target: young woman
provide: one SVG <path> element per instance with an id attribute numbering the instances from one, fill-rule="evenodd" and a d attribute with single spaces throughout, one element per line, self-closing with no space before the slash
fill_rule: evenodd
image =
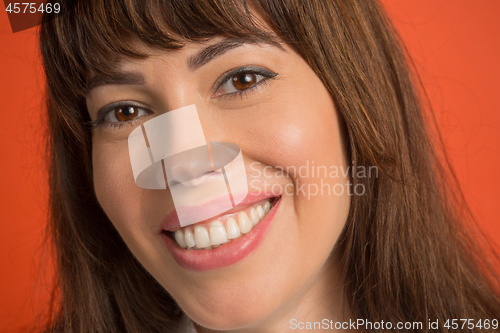
<path id="1" fill-rule="evenodd" d="M 462 331 L 492 331 L 500 313 L 499 286 L 489 261 L 483 258 L 468 227 L 466 210 L 458 209 L 462 199 L 437 154 L 423 118 L 421 104 L 401 46 L 378 1 L 260 0 L 251 1 L 215 0 L 94 0 L 83 2 L 62 1 L 63 15 L 43 23 L 40 34 L 42 54 L 47 77 L 49 124 L 51 233 L 55 247 L 58 271 L 48 332 L 187 332 L 191 331 L 284 332 L 303 328 L 310 331 L 345 329 L 364 331 L 447 331 L 446 320 L 472 319 L 475 325 L 463 327 Z M 217 216 L 185 227 L 178 226 L 171 191 L 137 187 L 132 170 L 128 139 L 133 130 L 168 112 L 195 105 L 207 141 L 235 143 L 243 154 L 249 193 L 243 202 Z M 224 226 L 224 236 L 211 231 L 214 220 Z M 490 323 L 479 328 L 477 321 Z"/>

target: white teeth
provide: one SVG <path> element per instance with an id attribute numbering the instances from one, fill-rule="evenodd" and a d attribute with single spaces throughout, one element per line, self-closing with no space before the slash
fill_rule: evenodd
<path id="1" fill-rule="evenodd" d="M 258 214 L 259 220 L 259 222 L 261 218 L 262 219 L 265 214 L 264 209 L 263 210 L 262 206 L 259 205 L 256 210 Z"/>
<path id="2" fill-rule="evenodd" d="M 205 227 L 198 225 L 199 226 L 195 226 L 194 233 L 194 237 L 195 243 L 197 248 L 201 249 L 206 247 L 210 247 L 211 245 L 210 241 L 209 234 Z"/>
<path id="3" fill-rule="evenodd" d="M 250 211 L 250 219 L 252 223 L 252 226 L 255 226 L 260 220 L 259 215 L 256 210 L 256 209 L 252 207 Z"/>
<path id="4" fill-rule="evenodd" d="M 210 239 L 211 245 L 219 245 L 228 241 L 228 236 L 224 227 L 221 221 L 219 220 L 215 220 L 211 223 L 210 228 Z"/>
<path id="5" fill-rule="evenodd" d="M 247 214 L 243 211 L 239 213 L 238 214 L 238 223 L 240 230 L 243 234 L 247 233 L 251 230 L 253 226 Z"/>
<path id="6" fill-rule="evenodd" d="M 270 210 L 271 206 L 270 202 L 266 200 L 263 205 L 259 205 L 256 207 L 251 207 L 249 211 L 239 211 L 236 222 L 235 215 L 227 217 L 225 223 L 225 227 L 221 220 L 217 219 L 211 222 L 210 225 L 194 225 L 194 232 L 192 227 L 186 227 L 176 231 L 174 235 L 175 240 L 181 248 L 196 249 L 206 249 L 208 250 L 216 248 L 251 231 Z"/>
<path id="7" fill-rule="evenodd" d="M 240 236 L 241 234 L 240 230 L 234 218 L 233 217 L 229 217 L 226 221 L 226 225 L 227 233 L 229 239 L 234 239 Z"/>
<path id="8" fill-rule="evenodd" d="M 270 202 L 268 201 L 266 201 L 263 208 L 264 210 L 265 215 L 267 213 L 268 213 L 271 207 Z"/>
<path id="9" fill-rule="evenodd" d="M 190 228 L 186 228 L 185 231 L 184 238 L 185 236 L 185 242 L 187 246 L 191 248 L 195 246 L 194 236 Z"/>
<path id="10" fill-rule="evenodd" d="M 187 247 L 187 245 L 184 238 L 184 234 L 183 234 L 182 230 L 177 230 L 175 233 L 175 239 L 179 245 L 180 247 L 185 248 Z"/>

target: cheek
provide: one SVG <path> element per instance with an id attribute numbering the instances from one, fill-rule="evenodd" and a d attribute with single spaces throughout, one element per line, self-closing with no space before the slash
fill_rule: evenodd
<path id="1" fill-rule="evenodd" d="M 93 151 L 93 171 L 96 196 L 102 208 L 132 253 L 146 269 L 156 277 L 162 276 L 159 281 L 168 281 L 173 274 L 164 270 L 165 265 L 171 267 L 175 265 L 172 258 L 165 256 L 166 249 L 158 236 L 158 229 L 160 221 L 170 209 L 172 205 L 169 194 L 165 191 L 145 190 L 136 185 L 133 175 L 129 154 L 127 141 L 110 142 L 105 140 L 98 140 L 94 138 Z"/>
<path id="2" fill-rule="evenodd" d="M 349 169 L 345 152 L 345 143 L 342 137 L 341 122 L 333 100 L 321 81 L 315 75 L 308 78 L 307 82 L 302 85 L 295 85 L 296 88 L 287 90 L 286 95 L 281 95 L 265 123 L 267 127 L 267 141 L 273 144 L 261 146 L 267 147 L 263 153 L 270 165 L 289 169 L 290 180 L 294 182 L 293 201 L 293 208 L 297 218 L 297 225 L 301 238 L 308 250 L 317 253 L 328 253 L 338 237 L 347 219 L 350 205 L 350 188 L 345 171 Z"/>
<path id="3" fill-rule="evenodd" d="M 103 142 L 98 139 L 94 139 L 93 152 L 93 165 L 94 185 L 97 198 L 103 209 L 117 229 L 123 235 L 127 229 L 134 228 L 134 224 L 126 222 L 134 220 L 139 214 L 143 195 L 143 190 L 136 185 L 133 178 L 129 157 L 127 144 L 122 142 L 115 142 L 109 143 Z"/>
<path id="4" fill-rule="evenodd" d="M 292 166 L 298 167 L 310 162 L 321 163 L 326 166 L 346 166 L 346 160 L 344 144 L 342 137 L 339 116 L 332 98 L 320 79 L 308 68 L 296 73 L 296 77 L 286 78 L 289 82 L 278 90 L 265 104 L 265 110 L 259 110 L 257 117 L 239 125 L 240 128 L 246 128 L 245 136 L 249 144 L 244 151 L 264 163 L 273 166 L 279 166 L 283 167 Z"/>

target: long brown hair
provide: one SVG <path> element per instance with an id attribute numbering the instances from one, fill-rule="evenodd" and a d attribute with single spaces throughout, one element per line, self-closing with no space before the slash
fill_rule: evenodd
<path id="1" fill-rule="evenodd" d="M 41 51 L 47 80 L 48 148 L 50 159 L 50 221 L 48 229 L 54 246 L 57 270 L 51 319 L 46 331 L 89 332 L 164 332 L 175 325 L 182 312 L 173 299 L 144 269 L 132 255 L 97 202 L 92 182 L 91 138 L 85 101 L 89 73 L 107 72 L 123 57 L 145 57 L 126 42 L 134 36 L 153 48 L 177 49 L 190 41 L 202 41 L 217 35 L 277 40 L 258 23 L 248 6 L 257 11 L 280 40 L 288 44 L 306 60 L 333 96 L 347 131 L 347 144 L 353 168 L 377 166 L 380 171 L 378 178 L 352 178 L 354 184 L 364 184 L 366 195 L 353 196 L 348 220 L 335 249 L 342 269 L 344 290 L 353 316 L 371 321 L 423 322 L 422 331 L 429 331 L 428 320 L 440 320 L 439 331 L 448 331 L 441 325 L 448 319 L 492 319 L 500 315 L 500 296 L 494 270 L 477 245 L 470 218 L 455 180 L 446 161 L 434 148 L 440 145 L 439 137 L 424 121 L 422 98 L 418 94 L 418 82 L 409 67 L 409 59 L 380 4 L 374 0 L 258 0 L 250 1 L 218 0 L 91 0 L 85 1 L 63 1 L 63 7 L 72 8 L 66 14 L 43 24 L 40 31 Z"/>

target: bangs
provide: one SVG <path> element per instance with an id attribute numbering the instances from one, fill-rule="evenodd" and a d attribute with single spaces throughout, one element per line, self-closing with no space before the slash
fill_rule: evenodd
<path id="1" fill-rule="evenodd" d="M 65 3 L 66 13 L 54 20 L 45 23 L 41 31 L 42 37 L 50 47 L 42 49 L 48 76 L 56 75 L 59 83 L 63 80 L 67 87 L 71 87 L 76 97 L 83 97 L 89 89 L 87 85 L 90 73 L 109 75 L 123 57 L 141 58 L 148 57 L 132 46 L 131 40 L 139 40 L 149 47 L 170 50 L 180 49 L 188 42 L 203 42 L 217 35 L 238 38 L 242 38 L 256 42 L 263 41 L 277 44 L 276 37 L 261 24 L 250 10 L 248 1 L 218 0 L 94 0 L 92 1 L 78 1 L 74 4 L 69 1 Z"/>

